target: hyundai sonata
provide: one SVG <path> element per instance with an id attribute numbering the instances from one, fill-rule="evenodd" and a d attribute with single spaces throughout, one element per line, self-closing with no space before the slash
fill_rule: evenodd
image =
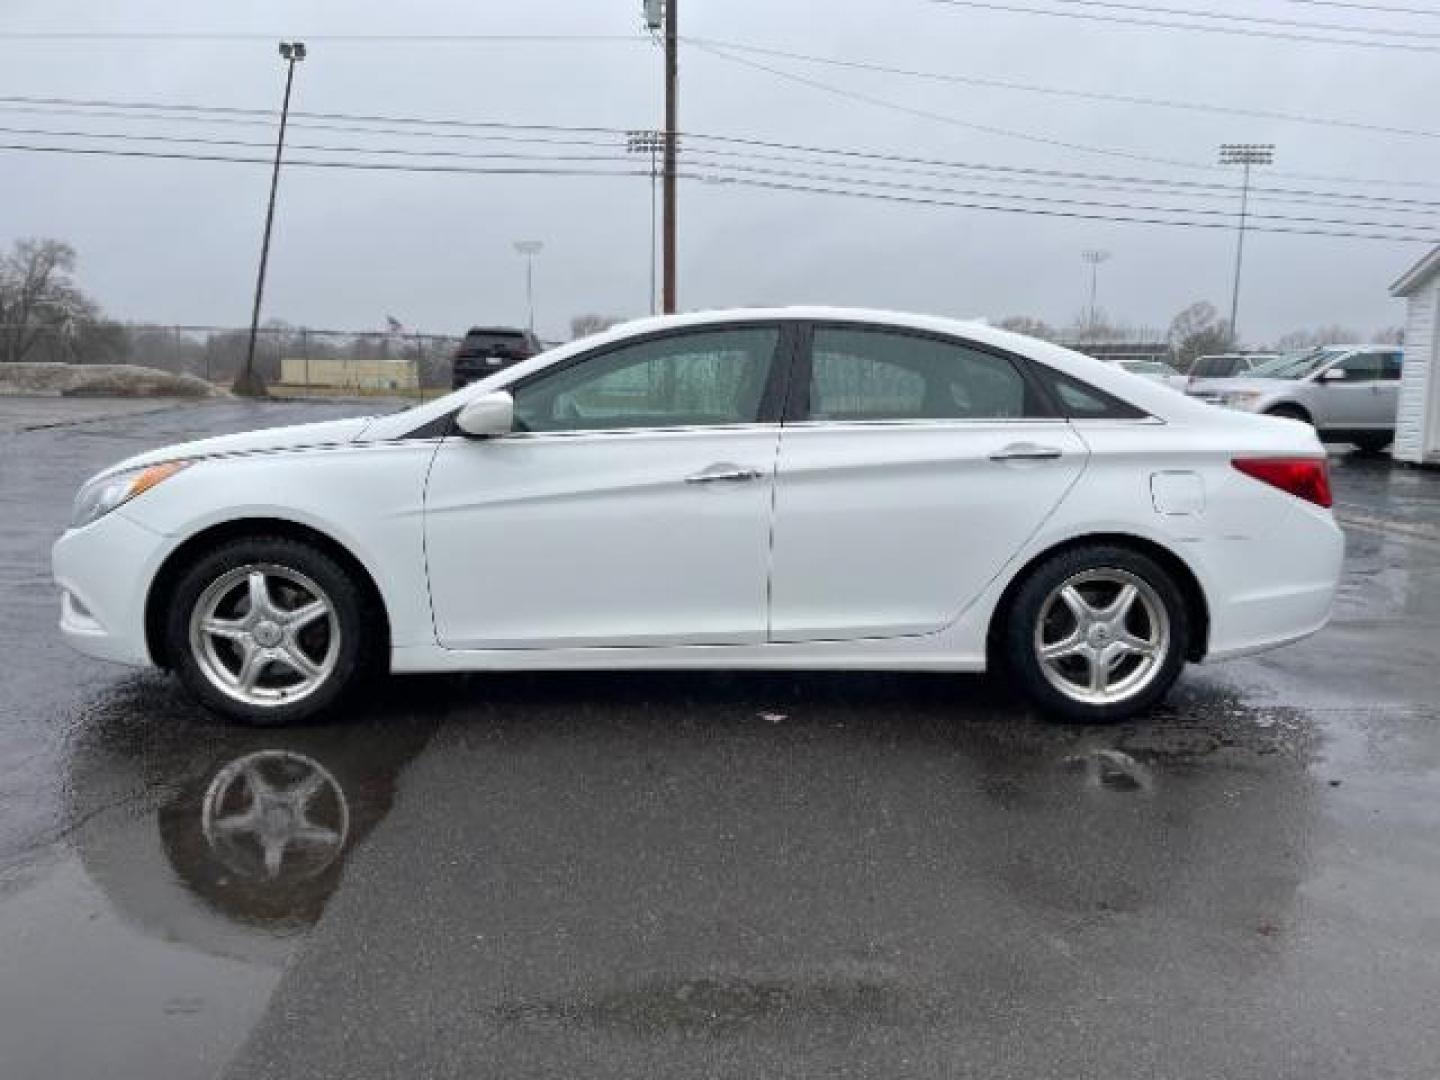
<path id="1" fill-rule="evenodd" d="M 437 401 L 400 414 L 226 436 L 165 448 L 123 461 L 85 484 L 54 554 L 65 638 L 80 651 L 102 659 L 171 669 L 202 703 L 239 721 L 282 724 L 331 709 L 374 672 L 672 668 L 1003 671 L 1045 711 L 1082 721 L 1123 718 L 1161 699 L 1186 662 L 1237 657 L 1305 637 L 1327 621 L 1344 547 L 1331 513 L 1326 457 L 1308 425 L 1213 408 L 1094 359 L 989 326 L 899 314 L 813 308 L 719 312 L 644 320 L 542 354 Z"/>

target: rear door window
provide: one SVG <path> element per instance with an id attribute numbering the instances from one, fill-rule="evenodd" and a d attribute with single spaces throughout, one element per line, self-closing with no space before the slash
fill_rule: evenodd
<path id="1" fill-rule="evenodd" d="M 1344 382 L 1372 382 L 1381 379 L 1382 357 L 1380 353 L 1356 353 L 1345 358 L 1337 367 L 1344 373 Z"/>
<path id="2" fill-rule="evenodd" d="M 920 335 L 863 327 L 818 327 L 813 331 L 809 418 L 816 421 L 1012 419 L 1046 415 L 1045 409 L 1015 364 L 1007 358 L 959 343 Z"/>

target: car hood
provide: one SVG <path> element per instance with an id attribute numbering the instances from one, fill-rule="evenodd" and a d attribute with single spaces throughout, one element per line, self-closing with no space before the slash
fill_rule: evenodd
<path id="1" fill-rule="evenodd" d="M 137 455 L 118 463 L 105 471 L 107 473 L 174 460 L 319 448 L 350 443 L 358 440 L 373 421 L 373 416 L 257 430 L 170 445 Z"/>

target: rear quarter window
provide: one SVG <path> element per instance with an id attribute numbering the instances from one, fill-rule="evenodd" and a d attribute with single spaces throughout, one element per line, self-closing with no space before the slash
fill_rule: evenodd
<path id="1" fill-rule="evenodd" d="M 1069 419 L 1110 419 L 1121 420 L 1144 419 L 1149 415 L 1136 407 L 1083 381 L 1061 373 L 1043 364 L 1036 363 L 1031 366 L 1035 376 L 1056 404 L 1059 414 Z"/>

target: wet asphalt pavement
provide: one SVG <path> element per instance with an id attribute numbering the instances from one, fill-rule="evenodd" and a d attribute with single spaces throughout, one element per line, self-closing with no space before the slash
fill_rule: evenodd
<path id="1" fill-rule="evenodd" d="M 0 1078 L 539 1076 L 1435 1077 L 1440 1047 L 1440 475 L 1339 456 L 1333 475 L 1350 549 L 1335 622 L 1311 641 L 1255 659 L 1189 669 L 1166 707 L 1141 721 L 1105 728 L 1061 727 L 1038 718 L 986 678 L 805 675 L 569 675 L 395 679 L 344 721 L 277 733 L 227 727 L 205 716 L 166 679 L 74 657 L 58 639 L 47 551 L 83 478 L 118 457 L 181 438 L 355 413 L 355 405 L 219 403 L 35 429 L 0 410 Z M 264 843 L 225 831 L 248 777 L 281 790 L 306 784 L 316 838 L 266 859 Z"/>

